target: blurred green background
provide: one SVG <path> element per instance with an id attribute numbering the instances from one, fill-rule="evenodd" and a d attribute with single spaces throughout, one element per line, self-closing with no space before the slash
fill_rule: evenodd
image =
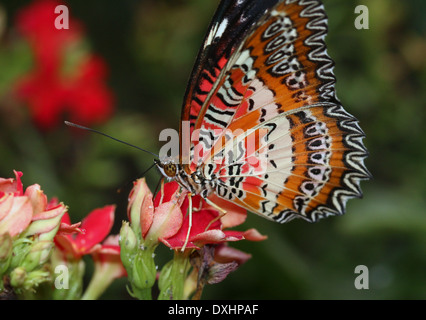
<path id="1" fill-rule="evenodd" d="M 366 163 L 374 178 L 362 184 L 364 199 L 348 201 L 347 215 L 325 219 L 313 225 L 299 220 L 285 225 L 274 224 L 251 214 L 240 230 L 254 227 L 270 238 L 260 243 L 239 242 L 232 245 L 252 255 L 252 259 L 221 283 L 206 288 L 202 298 L 224 299 L 426 299 L 426 293 L 426 147 L 426 137 L 424 133 L 426 97 L 426 2 L 422 0 L 323 0 L 329 19 L 328 52 L 336 63 L 337 95 L 347 110 L 358 118 L 366 136 L 365 143 L 370 153 Z M 156 152 L 162 147 L 157 137 L 163 128 L 178 128 L 181 104 L 187 81 L 204 34 L 217 5 L 218 0 L 126 0 L 118 1 L 92 0 L 88 1 L 68 1 L 71 17 L 79 20 L 84 27 L 84 49 L 101 56 L 109 67 L 108 85 L 115 97 L 115 113 L 105 122 L 94 127 L 118 138 Z M 136 178 L 153 163 L 151 156 L 99 136 L 76 132 L 62 124 L 50 130 L 41 130 L 32 122 L 25 105 L 16 101 L 13 94 L 13 83 L 34 68 L 31 52 L 23 37 L 19 35 L 14 24 L 15 14 L 31 1 L 0 1 L 2 15 L 0 34 L 0 177 L 13 177 L 12 169 L 23 171 L 24 186 L 38 182 L 49 197 L 57 197 L 67 205 L 73 222 L 78 221 L 94 208 L 113 203 L 117 204 L 115 234 L 126 217 L 127 194 L 131 188 L 126 183 Z M 354 27 L 355 7 L 361 3 L 369 8 L 369 30 L 359 30 Z M 357 290 L 354 285 L 356 265 L 366 265 L 369 270 L 369 290 Z M 103 295 L 104 299 L 129 299 L 125 287 L 126 279 L 120 279 Z M 152 169 L 146 176 L 153 191 L 160 175 Z M 116 193 L 117 188 L 123 188 L 123 193 Z M 162 255 L 170 255 L 165 249 Z"/>

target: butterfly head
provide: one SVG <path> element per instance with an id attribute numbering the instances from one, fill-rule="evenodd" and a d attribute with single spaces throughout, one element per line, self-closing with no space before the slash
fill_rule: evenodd
<path id="1" fill-rule="evenodd" d="M 176 176 L 178 172 L 178 170 L 177 166 L 173 161 L 169 160 L 163 162 L 159 160 L 155 159 L 157 160 L 154 160 L 157 167 L 164 177 L 168 178 L 169 179 L 174 179 Z"/>

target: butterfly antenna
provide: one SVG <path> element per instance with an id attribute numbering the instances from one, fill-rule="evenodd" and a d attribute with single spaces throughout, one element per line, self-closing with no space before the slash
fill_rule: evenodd
<path id="1" fill-rule="evenodd" d="M 139 150 L 150 154 L 157 158 L 159 158 L 160 157 L 156 154 L 144 149 L 129 143 L 113 137 L 109 135 L 94 129 L 90 128 L 80 125 L 67 121 L 65 121 L 65 124 L 68 126 L 77 128 L 96 133 L 102 135 L 111 139 L 129 146 L 135 148 Z M 150 169 L 152 167 L 151 165 Z"/>
<path id="2" fill-rule="evenodd" d="M 130 180 L 121 187 L 118 190 L 117 188 L 117 193 L 120 193 L 134 181 L 134 179 L 132 179 Z M 155 163 L 153 164 L 147 169 L 142 173 L 138 176 L 141 177 L 142 177 L 157 164 Z"/>
<path id="3" fill-rule="evenodd" d="M 159 186 L 160 188 L 160 183 L 163 181 L 164 177 L 161 177 L 158 181 L 157 186 L 155 188 L 154 194 L 157 194 L 158 190 Z"/>

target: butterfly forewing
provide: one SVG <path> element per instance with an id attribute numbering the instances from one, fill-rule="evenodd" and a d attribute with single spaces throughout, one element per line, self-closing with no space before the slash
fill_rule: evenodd
<path id="1" fill-rule="evenodd" d="M 261 1 L 243 0 L 223 0 L 216 11 L 197 57 L 185 95 L 181 119 L 190 122 L 191 135 L 195 124 L 196 120 L 202 107 L 223 69 L 241 41 L 236 41 L 236 39 L 244 39 L 251 30 L 254 23 L 259 20 L 266 10 L 278 2 L 278 0 L 265 0 Z M 181 145 L 180 159 L 183 164 L 189 161 L 188 145 L 185 140 Z"/>
<path id="2" fill-rule="evenodd" d="M 335 78 L 332 71 L 333 63 L 327 54 L 324 40 L 327 30 L 327 20 L 321 1 L 274 1 L 267 6 L 254 5 L 257 1 L 224 1 L 211 26 L 198 60 L 199 66 L 194 69 L 181 120 L 190 122 L 192 139 L 187 151 L 183 148 L 181 152 L 186 153 L 188 161 L 187 172 L 202 170 L 206 178 L 216 179 L 216 195 L 268 218 L 283 222 L 299 217 L 312 221 L 325 216 L 344 213 L 347 198 L 361 197 L 360 180 L 368 178 L 369 174 L 363 163 L 367 153 L 361 141 L 364 135 L 355 118 L 345 111 L 336 97 L 334 88 Z M 245 10 L 247 20 L 236 18 L 235 9 Z"/>

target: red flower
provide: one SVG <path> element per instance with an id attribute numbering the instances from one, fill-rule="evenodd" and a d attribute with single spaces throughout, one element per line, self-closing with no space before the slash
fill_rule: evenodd
<path id="1" fill-rule="evenodd" d="M 264 240 L 266 237 L 259 234 L 255 229 L 251 229 L 244 232 L 231 230 L 222 230 L 226 227 L 232 227 L 244 221 L 246 214 L 245 210 L 228 203 L 224 201 L 220 203 L 221 207 L 228 211 L 224 217 L 219 218 L 219 212 L 210 206 L 199 196 L 192 196 L 192 224 L 189 235 L 188 241 L 185 245 L 189 227 L 189 216 L 187 213 L 189 206 L 189 201 L 185 190 L 180 191 L 180 187 L 177 182 L 172 181 L 164 185 L 164 194 L 160 191 L 152 202 L 152 195 L 145 183 L 145 179 L 141 179 L 136 182 L 131 194 L 129 204 L 129 219 L 136 216 L 131 212 L 138 212 L 142 235 L 145 240 L 152 242 L 156 242 L 160 241 L 172 249 L 181 249 L 184 247 L 190 249 L 197 249 L 206 244 L 215 244 L 246 239 L 254 241 Z M 223 218 L 227 226 L 222 221 Z"/>
<path id="2" fill-rule="evenodd" d="M 55 0 L 36 0 L 18 12 L 15 22 L 16 26 L 19 31 L 28 41 L 34 53 L 35 60 L 48 72 L 53 72 L 59 68 L 61 64 L 61 57 L 68 45 L 79 40 L 82 35 L 82 27 L 79 22 L 70 17 L 69 22 L 69 29 L 56 30 L 55 25 L 55 21 L 58 16 L 55 12 L 55 7 L 63 3 Z"/>
<path id="3" fill-rule="evenodd" d="M 173 194 L 174 198 L 174 201 L 167 201 L 165 202 L 154 206 L 153 200 L 153 196 L 146 183 L 144 178 L 143 178 L 136 181 L 129 197 L 128 210 L 128 216 L 132 226 L 136 226 L 139 230 L 141 236 L 144 240 L 145 245 L 150 246 L 155 246 L 158 242 L 160 238 L 172 236 L 178 231 L 182 223 L 182 213 L 180 209 L 180 204 L 182 203 L 183 197 L 178 196 L 177 193 Z"/>
<path id="4" fill-rule="evenodd" d="M 106 87 L 104 79 L 106 78 L 108 71 L 104 62 L 99 56 L 91 56 L 82 63 L 75 76 L 70 82 L 67 87 L 66 93 L 67 107 L 65 111 L 69 113 L 72 122 L 87 124 L 95 122 L 103 122 L 109 118 L 112 112 L 113 95 L 110 90 Z"/>
<path id="5" fill-rule="evenodd" d="M 14 171 L 15 175 L 15 179 L 11 178 L 0 178 L 0 198 L 4 196 L 4 195 L 8 193 L 17 196 L 22 196 L 23 194 L 23 185 L 20 178 L 22 177 L 23 173 L 18 171 Z"/>
<path id="6" fill-rule="evenodd" d="M 30 43 L 34 56 L 35 68 L 31 73 L 20 79 L 16 85 L 16 91 L 18 98 L 27 104 L 36 124 L 45 129 L 52 128 L 60 122 L 60 118 L 64 113 L 69 114 L 71 121 L 87 125 L 104 121 L 111 115 L 113 108 L 113 95 L 106 86 L 105 81 L 107 70 L 105 63 L 98 57 L 89 54 L 84 58 L 79 60 L 77 64 L 72 66 L 73 73 L 63 73 L 66 57 L 73 54 L 72 50 L 66 50 L 74 43 L 81 41 L 82 33 L 80 24 L 71 18 L 69 29 L 55 29 L 55 20 L 58 16 L 54 12 L 55 7 L 61 3 L 54 0 L 37 0 L 19 12 L 16 22 L 19 31 Z"/>
<path id="7" fill-rule="evenodd" d="M 95 263 L 95 267 L 102 269 L 102 270 L 107 269 L 110 271 L 109 274 L 111 278 L 116 279 L 122 277 L 127 276 L 126 271 L 121 261 L 120 252 L 119 239 L 119 235 L 112 235 L 108 236 L 106 240 L 92 252 L 92 257 Z"/>
<path id="8" fill-rule="evenodd" d="M 120 254 L 120 247 L 118 243 L 118 234 L 113 236 L 110 236 L 104 241 L 102 245 L 97 246 L 91 253 L 94 263 L 95 269 L 92 278 L 81 299 L 84 300 L 91 300 L 98 299 L 105 290 L 114 280 L 128 275 L 121 261 Z"/>
<path id="9" fill-rule="evenodd" d="M 221 224 L 220 220 L 216 220 L 219 215 L 218 211 L 207 209 L 202 209 L 201 211 L 192 211 L 192 226 L 190 230 L 188 242 L 185 247 L 199 249 L 202 245 L 231 241 L 236 241 L 244 239 L 242 233 L 234 231 L 233 234 L 221 230 Z M 181 249 L 184 245 L 187 237 L 189 225 L 189 216 L 187 215 L 184 219 L 181 227 L 178 233 L 168 238 L 162 238 L 161 241 L 167 246 L 174 249 Z"/>
<path id="10" fill-rule="evenodd" d="M 20 179 L 23 173 L 14 171 L 15 173 L 16 179 L 11 178 L 9 179 L 0 178 L 0 234 L 9 233 L 11 237 L 18 235 L 30 225 L 33 214 L 30 198 L 24 195 L 22 183 Z"/>
<path id="11" fill-rule="evenodd" d="M 79 259 L 84 255 L 93 253 L 101 248 L 101 243 L 109 233 L 112 227 L 114 220 L 114 214 L 115 206 L 110 205 L 92 211 L 81 223 L 81 233 L 75 234 L 58 233 L 55 238 L 55 242 L 58 248 L 69 258 Z M 61 221 L 64 226 L 71 226 L 69 215 L 65 214 Z"/>
<path id="12" fill-rule="evenodd" d="M 243 264 L 244 263 L 251 258 L 251 255 L 234 248 L 230 247 L 225 244 L 221 244 L 217 246 L 216 245 L 214 252 L 214 259 L 216 262 L 225 264 L 226 263 L 235 262 L 239 265 Z"/>
<path id="13" fill-rule="evenodd" d="M 51 240 L 56 233 L 60 220 L 67 208 L 61 203 L 59 205 L 56 199 L 49 202 L 38 184 L 30 185 L 24 192 L 21 180 L 22 172 L 14 171 L 15 175 L 15 179 L 11 178 L 8 179 L 0 178 L 0 234 L 7 232 L 13 237 L 22 233 L 26 230 L 24 236 L 38 235 L 45 240 Z"/>
<path id="14" fill-rule="evenodd" d="M 220 201 L 216 200 L 215 204 L 228 212 L 221 218 L 219 218 L 219 212 L 211 206 L 206 203 L 200 196 L 192 196 L 192 203 L 193 208 L 192 215 L 192 223 L 186 248 L 193 248 L 197 249 L 206 244 L 213 244 L 222 243 L 230 241 L 237 241 L 245 239 L 253 241 L 259 241 L 267 238 L 259 234 L 255 229 L 251 229 L 244 232 L 229 230 L 222 230 L 226 227 L 232 227 L 244 222 L 247 213 L 246 210 L 232 204 L 224 200 Z M 186 214 L 189 204 L 187 196 L 180 209 L 184 215 L 181 227 L 177 233 L 170 237 L 160 239 L 164 244 L 173 249 L 180 249 L 184 247 L 188 232 L 190 215 Z M 169 182 L 164 187 L 164 193 L 163 202 L 170 201 L 172 195 L 179 187 L 176 182 Z M 161 191 L 156 197 L 154 204 L 159 203 L 161 196 Z M 228 224 L 226 226 L 223 221 Z"/>

